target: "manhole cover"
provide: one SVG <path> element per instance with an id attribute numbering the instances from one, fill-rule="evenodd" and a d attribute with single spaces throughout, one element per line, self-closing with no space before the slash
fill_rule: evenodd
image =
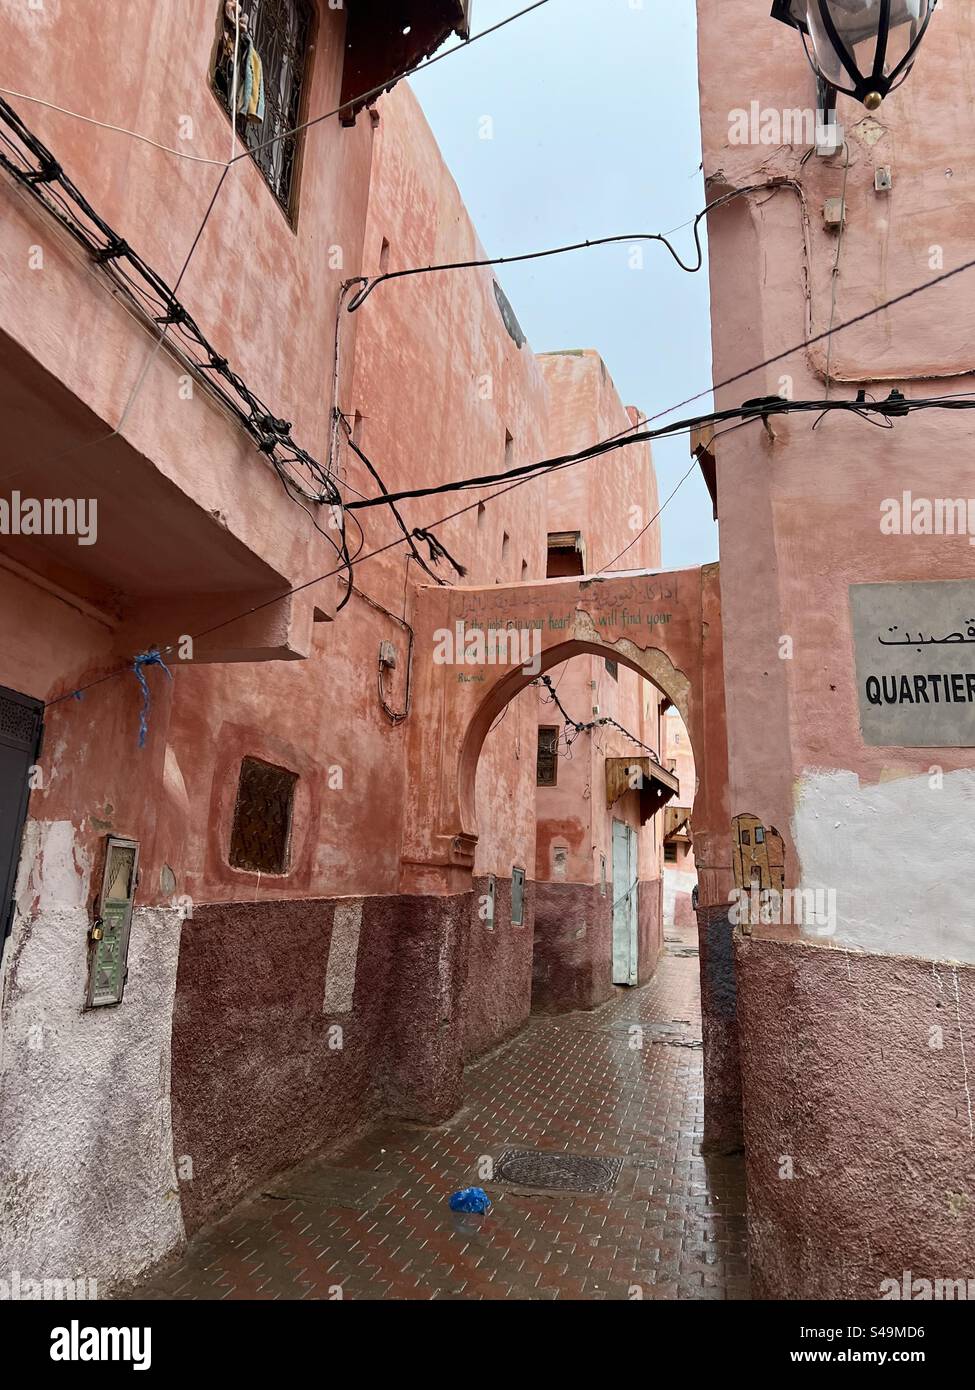
<path id="1" fill-rule="evenodd" d="M 608 1192 L 614 1188 L 619 1178 L 623 1162 L 622 1158 L 607 1158 L 529 1150 L 506 1150 L 495 1165 L 495 1179 L 518 1186 L 557 1191 Z"/>

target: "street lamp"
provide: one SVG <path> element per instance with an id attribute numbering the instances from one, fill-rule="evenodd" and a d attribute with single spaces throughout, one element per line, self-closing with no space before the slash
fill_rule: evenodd
<path id="1" fill-rule="evenodd" d="M 799 30 L 810 63 L 820 83 L 858 99 L 869 111 L 877 110 L 888 93 L 907 77 L 938 0 L 774 0 L 771 16 Z"/>

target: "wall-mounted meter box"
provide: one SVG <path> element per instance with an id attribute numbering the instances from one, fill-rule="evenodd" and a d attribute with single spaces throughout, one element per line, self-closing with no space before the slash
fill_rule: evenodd
<path id="1" fill-rule="evenodd" d="M 133 904 L 138 872 L 139 845 L 135 841 L 109 836 L 107 842 L 102 887 L 90 936 L 90 950 L 86 1009 L 116 1004 L 122 1000 L 127 973 L 127 959 Z"/>

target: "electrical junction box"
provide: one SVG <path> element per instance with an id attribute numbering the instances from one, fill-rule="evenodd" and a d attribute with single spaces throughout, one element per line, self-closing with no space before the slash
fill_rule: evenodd
<path id="1" fill-rule="evenodd" d="M 390 641 L 385 640 L 381 642 L 379 658 L 380 665 L 386 668 L 395 669 L 397 664 L 397 656 L 395 648 Z"/>
<path id="2" fill-rule="evenodd" d="M 879 193 L 884 193 L 892 191 L 892 172 L 890 166 L 881 166 L 876 169 L 874 181 L 875 190 Z"/>
<path id="3" fill-rule="evenodd" d="M 846 222 L 846 211 L 845 200 L 841 197 L 832 197 L 826 199 L 824 207 L 824 222 L 826 227 L 838 229 Z"/>

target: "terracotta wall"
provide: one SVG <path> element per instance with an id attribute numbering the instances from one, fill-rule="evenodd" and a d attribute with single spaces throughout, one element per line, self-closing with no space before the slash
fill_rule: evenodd
<path id="1" fill-rule="evenodd" d="M 673 863 L 665 858 L 663 870 L 665 925 L 690 926 L 696 923 L 692 906 L 692 893 L 697 880 L 693 843 L 679 838 L 675 843 L 677 857 Z M 669 768 L 672 761 L 676 765 L 674 771 L 680 783 L 680 793 L 674 804 L 692 809 L 696 791 L 696 769 L 689 735 L 678 713 L 671 707 L 663 718 L 663 762 Z"/>
<path id="2" fill-rule="evenodd" d="M 883 432 L 850 415 L 797 415 L 739 430 L 716 444 L 732 815 L 749 813 L 785 839 L 786 883 L 831 894 L 833 911 L 817 950 L 817 927 L 755 929 L 782 942 L 739 942 L 739 996 L 753 1267 L 759 1286 L 789 1296 L 877 1296 L 878 1273 L 931 1265 L 937 1255 L 959 1276 L 968 1219 L 945 1214 L 971 1167 L 968 1122 L 957 1123 L 971 1049 L 965 971 L 945 962 L 975 960 L 968 902 L 955 890 L 972 850 L 969 816 L 960 810 L 975 788 L 971 747 L 869 747 L 861 734 L 849 593 L 851 584 L 971 579 L 974 555 L 967 535 L 886 534 L 881 525 L 885 498 L 969 496 L 971 476 L 964 416 L 917 412 Z M 912 397 L 970 390 L 975 369 L 968 350 L 975 310 L 970 272 L 874 314 L 875 308 L 962 264 L 969 251 L 969 173 L 957 156 L 975 133 L 972 51 L 975 23 L 970 7 L 939 7 L 911 78 L 874 115 L 840 97 L 847 149 L 830 160 L 786 139 L 741 143 L 731 136 L 735 114 L 814 105 L 814 88 L 797 35 L 769 19 L 767 0 L 698 0 L 704 169 L 710 198 L 756 183 L 759 189 L 726 205 L 709 218 L 714 373 L 719 408 L 781 391 L 800 399 L 832 398 L 883 397 L 894 387 Z M 949 982 L 955 1016 L 941 1051 L 932 1051 L 917 1008 L 921 980 Z M 823 204 L 846 193 L 843 244 L 823 223 Z M 777 1179 L 775 1164 L 798 1148 L 795 1183 Z M 803 349 L 803 341 L 867 312 L 863 322 Z M 890 167 L 892 192 L 877 192 L 875 172 Z M 749 365 L 772 358 L 771 366 L 742 375 Z"/>

